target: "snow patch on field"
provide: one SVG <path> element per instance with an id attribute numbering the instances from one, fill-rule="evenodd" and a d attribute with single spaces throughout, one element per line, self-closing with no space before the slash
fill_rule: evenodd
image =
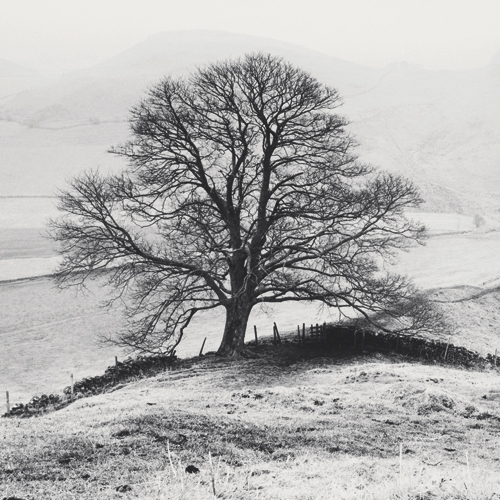
<path id="1" fill-rule="evenodd" d="M 449 234 L 434 236 L 427 241 L 425 246 L 419 246 L 406 253 L 401 253 L 399 262 L 396 267 L 397 271 L 407 274 L 412 277 L 417 285 L 425 289 L 464 285 L 475 286 L 493 286 L 500 281 L 500 232 L 492 232 L 485 234 Z"/>

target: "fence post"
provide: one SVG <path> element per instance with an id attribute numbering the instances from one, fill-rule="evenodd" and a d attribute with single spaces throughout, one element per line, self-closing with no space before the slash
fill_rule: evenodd
<path id="1" fill-rule="evenodd" d="M 446 363 L 447 357 L 449 346 L 449 341 L 446 346 L 444 357 L 444 360 Z"/>
<path id="2" fill-rule="evenodd" d="M 74 376 L 72 372 L 71 374 L 71 398 L 73 398 L 74 394 Z"/>
<path id="3" fill-rule="evenodd" d="M 281 344 L 281 341 L 278 329 L 275 321 L 273 327 L 277 341 L 278 344 Z"/>
<path id="4" fill-rule="evenodd" d="M 7 414 L 10 413 L 10 404 L 9 391 L 6 391 L 6 404 Z"/>
<path id="5" fill-rule="evenodd" d="M 400 352 L 399 351 L 400 341 L 400 336 L 398 332 L 397 336 L 396 349 L 396 353 Z"/>
<path id="6" fill-rule="evenodd" d="M 115 369 L 113 373 L 113 384 L 115 384 L 117 383 L 118 375 L 118 359 L 116 355 L 115 358 Z"/>
<path id="7" fill-rule="evenodd" d="M 496 368 L 497 364 L 497 349 L 495 349 L 494 361 L 494 365 Z"/>
<path id="8" fill-rule="evenodd" d="M 254 325 L 254 328 L 255 342 L 256 347 L 258 344 L 258 340 L 257 329 L 256 325 Z"/>
<path id="9" fill-rule="evenodd" d="M 298 338 L 298 342 L 300 345 L 301 341 L 301 336 L 300 325 L 297 325 Z"/>
<path id="10" fill-rule="evenodd" d="M 306 334 L 306 330 L 305 323 L 303 323 L 302 328 L 302 334 L 303 340 L 305 343 Z"/>
<path id="11" fill-rule="evenodd" d="M 203 348 L 204 350 L 205 343 L 207 339 L 206 337 L 205 337 L 203 342 L 199 353 L 199 357 L 201 357 L 203 353 Z"/>

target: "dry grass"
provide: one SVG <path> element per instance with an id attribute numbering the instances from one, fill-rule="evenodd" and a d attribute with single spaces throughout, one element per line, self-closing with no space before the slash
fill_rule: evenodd
<path id="1" fill-rule="evenodd" d="M 476 372 L 408 362 L 400 358 L 376 356 L 347 359 L 327 359 L 314 352 L 287 347 L 261 347 L 260 358 L 237 363 L 208 358 L 184 362 L 181 369 L 162 373 L 155 378 L 140 380 L 108 394 L 83 399 L 58 412 L 27 420 L 4 419 L 0 423 L 0 485 L 0 498 L 12 496 L 25 499 L 110 498 L 173 499 L 213 498 L 242 499 L 266 498 L 301 499 L 493 499 L 500 490 L 498 440 L 500 425 L 500 397 L 497 372 Z M 185 472 L 188 464 L 200 469 L 198 474 Z"/>

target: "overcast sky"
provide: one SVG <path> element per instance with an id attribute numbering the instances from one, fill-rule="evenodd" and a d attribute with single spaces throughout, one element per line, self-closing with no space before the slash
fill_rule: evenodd
<path id="1" fill-rule="evenodd" d="M 163 31 L 193 29 L 209 29 L 263 36 L 294 43 L 354 62 L 381 68 L 392 62 L 405 61 L 430 69 L 464 69 L 485 66 L 500 48 L 500 0 L 175 0 L 0 0 L 0 58 L 40 68 L 45 65 L 64 70 L 88 66 L 117 54 L 152 35 Z"/>

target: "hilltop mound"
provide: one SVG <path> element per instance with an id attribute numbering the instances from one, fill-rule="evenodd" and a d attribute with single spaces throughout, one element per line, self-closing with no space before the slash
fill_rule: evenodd
<path id="1" fill-rule="evenodd" d="M 235 363 L 209 357 L 119 388 L 114 392 L 80 400 L 57 412 L 34 419 L 0 421 L 4 438 L 0 452 L 2 495 L 24 498 L 50 491 L 50 497 L 115 498 L 122 492 L 146 500 L 219 497 L 244 499 L 263 498 L 275 499 L 330 498 L 333 490 L 347 499 L 364 498 L 395 500 L 404 493 L 406 498 L 448 498 L 468 498 L 471 493 L 479 500 L 491 499 L 498 488 L 496 435 L 499 419 L 498 374 L 449 369 L 435 366 L 403 363 L 379 356 L 345 361 L 308 357 L 296 359 L 283 347 L 273 347 L 262 358 Z M 362 372 L 373 374 L 384 372 L 384 377 L 367 377 L 344 384 L 345 379 Z"/>

